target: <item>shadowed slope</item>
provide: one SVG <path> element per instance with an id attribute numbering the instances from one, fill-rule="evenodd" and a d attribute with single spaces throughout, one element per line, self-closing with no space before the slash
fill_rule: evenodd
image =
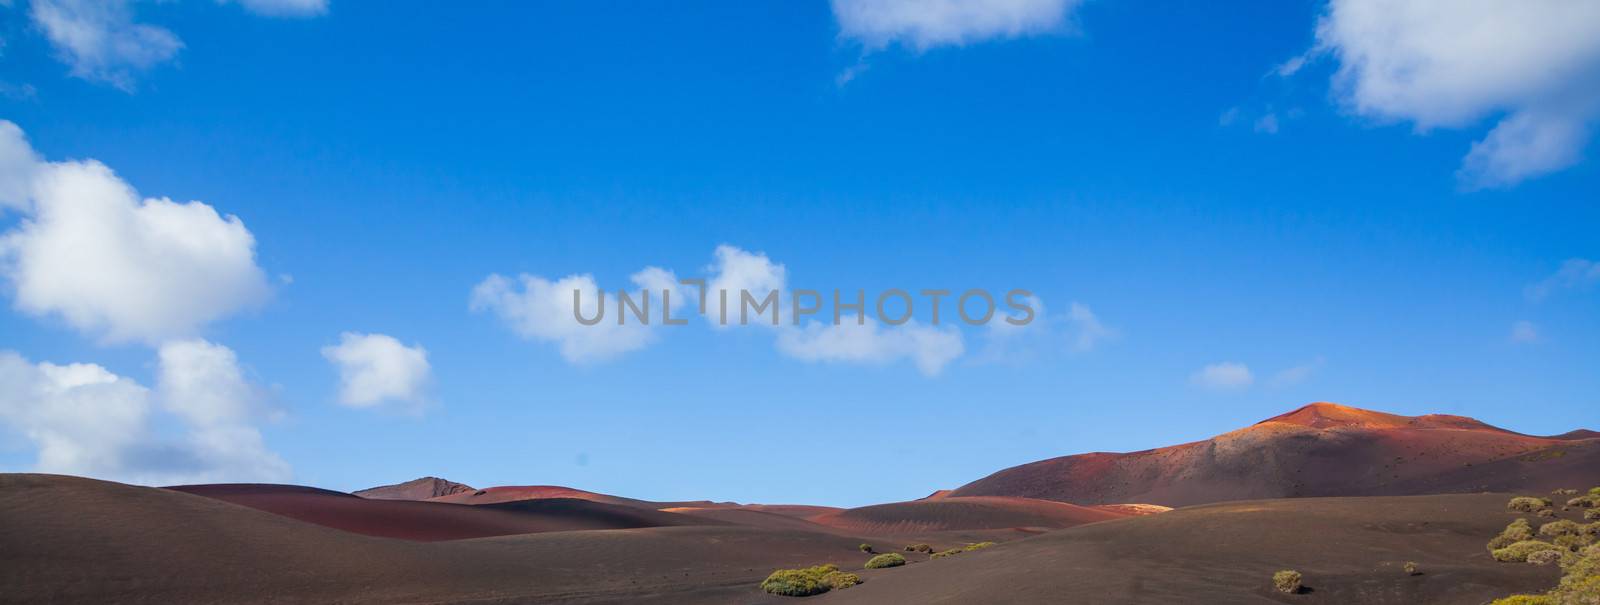
<path id="1" fill-rule="evenodd" d="M 718 524 L 718 522 L 687 516 L 575 499 L 557 499 L 477 507 L 438 503 L 364 499 L 347 494 L 300 486 L 249 484 L 175 486 L 168 489 L 220 500 L 323 526 L 365 535 L 423 541 L 450 540 L 542 532 Z"/>
<path id="2" fill-rule="evenodd" d="M 1239 499 L 1314 496 L 1393 495 L 1504 490 L 1540 491 L 1592 482 L 1595 468 L 1600 468 L 1600 440 L 1578 438 L 1578 431 L 1561 437 L 1528 436 L 1493 427 L 1469 418 L 1444 415 L 1407 417 L 1318 402 L 1260 423 L 1203 441 L 1132 453 L 1092 453 L 1061 457 L 1005 469 L 953 491 L 955 496 L 1018 496 L 1087 504 L 1136 502 L 1178 506 Z"/>
<path id="3" fill-rule="evenodd" d="M 501 486 L 431 498 L 429 501 L 473 505 L 493 504 L 517 501 L 559 498 L 579 499 L 608 504 L 653 510 L 680 507 L 708 508 L 738 506 L 730 503 L 717 503 L 708 501 L 656 502 L 615 496 L 560 486 Z"/>

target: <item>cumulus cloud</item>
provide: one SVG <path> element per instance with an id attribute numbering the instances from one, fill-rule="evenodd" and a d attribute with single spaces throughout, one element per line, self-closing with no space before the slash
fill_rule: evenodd
<path id="1" fill-rule="evenodd" d="M 352 407 L 371 407 L 386 402 L 402 402 L 421 406 L 425 401 L 425 390 L 430 380 L 431 370 L 426 351 L 419 345 L 407 346 L 389 335 L 346 332 L 341 335 L 340 344 L 324 347 L 321 354 L 337 367 L 341 378 L 339 402 Z"/>
<path id="2" fill-rule="evenodd" d="M 898 43 L 920 52 L 937 46 L 959 46 L 991 39 L 1013 38 L 1063 30 L 1068 26 L 1070 13 L 1082 0 L 831 0 L 832 10 L 840 28 L 840 37 L 858 42 L 870 52 Z"/>
<path id="3" fill-rule="evenodd" d="M 245 381 L 231 350 L 208 342 L 198 340 L 169 343 L 160 350 L 160 378 L 155 391 L 94 364 L 33 363 L 12 351 L 0 351 L 0 424 L 26 437 L 36 448 L 34 471 L 73 474 L 134 483 L 161 484 L 232 481 L 282 481 L 290 476 L 288 464 L 264 446 L 260 433 L 253 425 L 256 389 Z M 184 428 L 174 439 L 154 427 L 163 412 Z"/>
<path id="4" fill-rule="evenodd" d="M 1524 344 L 1538 342 L 1540 338 L 1540 336 L 1537 326 L 1531 322 L 1526 320 L 1518 320 L 1512 324 L 1511 330 L 1509 336 L 1509 340 L 1514 343 Z"/>
<path id="5" fill-rule="evenodd" d="M 263 272 L 255 263 L 255 239 L 236 216 L 222 215 L 203 202 L 178 203 L 166 198 L 140 198 L 134 189 L 97 161 L 40 162 L 14 124 L 0 121 L 0 207 L 21 210 L 23 218 L 12 230 L 0 235 L 0 274 L 13 284 L 15 309 L 34 316 L 57 316 L 81 332 L 100 336 L 107 342 L 142 341 L 154 344 L 195 334 L 201 326 L 263 302 L 270 292 Z"/>
<path id="6" fill-rule="evenodd" d="M 910 322 L 892 327 L 864 317 L 858 326 L 855 314 L 841 315 L 841 325 L 833 325 L 830 312 L 826 321 L 813 320 L 800 327 L 793 323 L 787 283 L 787 268 L 761 252 L 752 252 L 729 244 L 716 247 L 703 287 L 682 284 L 673 271 L 649 266 L 629 278 L 635 288 L 630 295 L 637 305 L 646 297 L 640 290 L 649 290 L 651 324 L 641 325 L 630 310 L 625 324 L 619 325 L 616 291 L 607 292 L 604 310 L 599 306 L 600 288 L 591 274 L 573 275 L 556 280 L 525 274 L 514 279 L 491 274 L 472 290 L 471 309 L 495 314 L 517 334 L 529 340 L 553 343 L 568 362 L 585 363 L 607 360 L 646 347 L 660 337 L 662 290 L 670 291 L 674 321 L 687 321 L 689 316 L 700 312 L 703 294 L 705 320 L 716 329 L 728 326 L 740 326 L 742 292 L 750 292 L 759 305 L 769 292 L 778 292 L 779 325 L 771 324 L 771 308 L 748 318 L 749 324 L 763 326 L 775 337 L 775 346 L 781 354 L 808 362 L 885 364 L 908 359 L 925 375 L 936 375 L 965 352 L 961 332 L 955 325 L 933 326 Z M 1112 334 L 1084 307 L 1072 318 L 1077 346 L 1089 347 Z M 583 326 L 574 314 L 573 290 L 581 292 L 578 310 L 587 321 L 604 314 L 598 323 Z M 727 291 L 727 307 L 722 306 L 722 291 Z"/>
<path id="7" fill-rule="evenodd" d="M 1191 383 L 1202 387 L 1221 390 L 1240 389 L 1248 387 L 1254 382 L 1254 378 L 1246 365 L 1234 362 L 1223 362 L 1209 365 L 1193 373 L 1190 377 Z"/>
<path id="8" fill-rule="evenodd" d="M 1354 114 L 1386 121 L 1410 121 L 1419 130 L 1470 127 L 1489 117 L 1498 120 L 1493 129 L 1467 153 L 1458 176 L 1466 187 L 1502 187 L 1565 168 L 1578 161 L 1600 111 L 1600 3 L 1578 0 L 1423 2 L 1394 3 L 1381 0 L 1332 0 L 1317 23 L 1315 55 L 1329 53 L 1340 63 L 1334 77 L 1336 94 Z M 1286 73 L 1293 73 L 1303 62 L 1292 61 Z"/>
<path id="9" fill-rule="evenodd" d="M 601 361 L 643 348 L 656 339 L 654 328 L 660 324 L 643 325 L 630 313 L 624 316 L 618 312 L 616 291 L 603 294 L 592 275 L 572 275 L 553 281 L 535 275 L 521 274 L 515 280 L 496 274 L 480 282 L 471 293 L 470 307 L 473 311 L 494 313 L 516 333 L 525 339 L 556 344 L 562 356 L 570 362 L 581 363 Z M 677 282 L 670 272 L 655 268 L 648 268 L 631 277 L 637 288 L 660 288 L 664 284 Z M 655 303 L 650 312 L 658 317 L 661 297 L 658 289 L 649 295 Z M 586 319 L 601 318 L 595 325 L 584 325 L 578 321 L 575 310 Z M 580 293 L 578 306 L 574 307 L 574 290 Z M 642 306 L 645 296 L 641 294 L 633 301 Z M 682 305 L 674 299 L 673 307 Z M 625 323 L 619 323 L 618 318 L 625 318 Z"/>
<path id="10" fill-rule="evenodd" d="M 954 325 L 936 326 L 919 325 L 914 320 L 892 328 L 880 327 L 879 322 L 867 317 L 858 325 L 856 317 L 841 317 L 840 323 L 810 321 L 803 328 L 791 326 L 780 331 L 777 340 L 778 350 L 788 356 L 808 362 L 844 362 L 885 364 L 901 360 L 911 360 L 924 376 L 935 376 L 965 351 L 961 333 Z"/>
<path id="11" fill-rule="evenodd" d="M 132 0 L 31 0 L 30 18 L 48 40 L 61 60 L 69 66 L 71 75 L 87 80 L 106 83 L 130 92 L 134 89 L 137 74 L 172 59 L 185 47 L 179 37 L 169 29 L 137 20 Z M 224 3 L 231 1 L 258 15 L 278 17 L 309 17 L 326 13 L 328 0 L 218 0 Z"/>
<path id="12" fill-rule="evenodd" d="M 1559 291 L 1589 289 L 1600 283 L 1600 262 L 1578 258 L 1573 258 L 1565 261 L 1555 273 L 1540 281 L 1525 288 L 1524 293 L 1529 300 L 1539 302 Z"/>

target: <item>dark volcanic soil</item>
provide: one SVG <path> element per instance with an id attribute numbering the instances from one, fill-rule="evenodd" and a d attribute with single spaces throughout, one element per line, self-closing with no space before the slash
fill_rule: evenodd
<path id="1" fill-rule="evenodd" d="M 1492 561 L 1483 545 L 1516 516 L 1504 512 L 1507 495 L 1479 495 L 1294 499 L 1222 503 L 1075 527 L 956 556 L 872 573 L 864 585 L 816 597 L 819 603 L 1261 603 L 1396 604 L 1453 603 L 1477 605 L 1514 593 L 1542 591 L 1554 585 L 1560 573 L 1556 568 Z M 1280 569 L 1300 570 L 1310 591 L 1295 596 L 1273 592 L 1269 577 Z M 1417 561 L 1424 574 L 1410 577 L 1400 570 L 1405 561 Z"/>

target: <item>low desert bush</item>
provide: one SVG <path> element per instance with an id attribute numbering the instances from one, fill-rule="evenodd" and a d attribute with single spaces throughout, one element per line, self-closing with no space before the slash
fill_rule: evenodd
<path id="1" fill-rule="evenodd" d="M 1506 562 L 1526 562 L 1529 555 L 1536 552 L 1545 551 L 1558 551 L 1558 547 L 1548 542 L 1532 540 L 1523 540 L 1493 551 L 1492 555 L 1497 561 Z"/>
<path id="2" fill-rule="evenodd" d="M 1278 591 L 1290 594 L 1295 594 L 1300 592 L 1302 585 L 1302 573 L 1292 570 L 1282 570 L 1275 573 L 1272 578 L 1274 587 Z"/>
<path id="3" fill-rule="evenodd" d="M 948 550 L 932 553 L 932 558 L 942 558 L 956 555 L 965 552 L 961 549 L 952 549 Z"/>
<path id="4" fill-rule="evenodd" d="M 1584 519 L 1593 521 L 1594 520 L 1600 520 L 1600 508 L 1592 508 L 1584 511 Z"/>
<path id="5" fill-rule="evenodd" d="M 906 561 L 905 557 L 897 553 L 884 553 L 876 556 L 868 560 L 864 568 L 873 569 L 894 567 L 905 565 Z"/>
<path id="6" fill-rule="evenodd" d="M 968 544 L 963 550 L 970 551 L 978 550 L 994 546 L 997 544 L 991 541 L 987 541 L 978 543 Z"/>
<path id="7" fill-rule="evenodd" d="M 1579 494 L 1578 490 L 1574 489 L 1556 489 L 1551 492 L 1552 495 L 1559 496 L 1575 496 Z"/>
<path id="8" fill-rule="evenodd" d="M 1582 525 L 1573 521 L 1565 519 L 1543 524 L 1539 529 L 1539 536 L 1553 537 L 1571 534 L 1578 534 Z"/>
<path id="9" fill-rule="evenodd" d="M 1552 509 L 1540 509 L 1535 513 L 1538 517 L 1545 518 L 1552 518 L 1556 517 L 1556 512 Z"/>
<path id="10" fill-rule="evenodd" d="M 1554 537 L 1553 544 L 1562 549 L 1571 552 L 1577 552 L 1592 543 L 1592 538 L 1581 534 L 1565 534 Z"/>
<path id="11" fill-rule="evenodd" d="M 1493 551 L 1521 541 L 1530 540 L 1534 537 L 1534 532 L 1530 523 L 1525 519 L 1519 518 L 1510 523 L 1499 535 L 1492 539 L 1487 545 L 1488 550 Z"/>
<path id="12" fill-rule="evenodd" d="M 1600 487 L 1593 487 L 1588 490 L 1588 495 L 1600 496 Z"/>
<path id="13" fill-rule="evenodd" d="M 1542 550 L 1531 553 L 1526 556 L 1526 562 L 1530 564 L 1539 565 L 1548 565 L 1560 562 L 1562 556 L 1561 552 L 1554 550 Z"/>
<path id="14" fill-rule="evenodd" d="M 1508 502 L 1507 506 L 1508 510 L 1514 511 L 1531 513 L 1550 508 L 1554 503 L 1550 500 L 1545 498 L 1529 497 L 1514 497 Z"/>
<path id="15" fill-rule="evenodd" d="M 810 569 L 781 569 L 773 572 L 760 585 L 764 591 L 773 594 L 785 596 L 809 596 L 823 593 L 829 590 L 829 586 L 823 583 L 821 575 L 813 573 Z"/>
<path id="16" fill-rule="evenodd" d="M 869 544 L 863 543 L 858 547 L 860 551 L 869 554 L 873 553 L 873 547 Z"/>
<path id="17" fill-rule="evenodd" d="M 839 571 L 833 571 L 823 575 L 820 579 L 822 583 L 832 589 L 845 589 L 862 583 L 861 578 L 857 574 Z"/>
<path id="18" fill-rule="evenodd" d="M 921 552 L 925 553 L 932 552 L 932 547 L 927 544 L 914 544 L 912 545 L 907 545 L 904 550 L 908 552 Z"/>
<path id="19" fill-rule="evenodd" d="M 1420 575 L 1421 573 L 1420 568 L 1417 563 L 1408 561 L 1403 564 L 1403 569 L 1406 575 L 1413 576 Z"/>
<path id="20" fill-rule="evenodd" d="M 1558 605 L 1552 596 L 1544 595 L 1514 595 L 1493 601 L 1490 605 Z"/>
<path id="21" fill-rule="evenodd" d="M 1567 501 L 1567 505 L 1574 507 L 1593 508 L 1600 507 L 1600 495 L 1590 493 L 1590 494 L 1573 498 Z"/>

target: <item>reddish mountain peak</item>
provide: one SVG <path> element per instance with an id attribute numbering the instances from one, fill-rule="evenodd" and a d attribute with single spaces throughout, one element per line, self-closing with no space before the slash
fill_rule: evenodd
<path id="1" fill-rule="evenodd" d="M 471 486 L 431 476 L 427 476 L 398 484 L 376 487 L 353 492 L 354 495 L 370 499 L 399 500 L 421 500 L 475 490 Z"/>
<path id="2" fill-rule="evenodd" d="M 1327 402 L 1314 402 L 1290 412 L 1262 421 L 1256 425 L 1271 423 L 1284 423 L 1320 429 L 1338 428 L 1393 429 L 1399 428 L 1484 430 L 1502 432 L 1503 430 L 1468 417 L 1442 414 L 1434 414 L 1412 417 L 1369 410 Z"/>

